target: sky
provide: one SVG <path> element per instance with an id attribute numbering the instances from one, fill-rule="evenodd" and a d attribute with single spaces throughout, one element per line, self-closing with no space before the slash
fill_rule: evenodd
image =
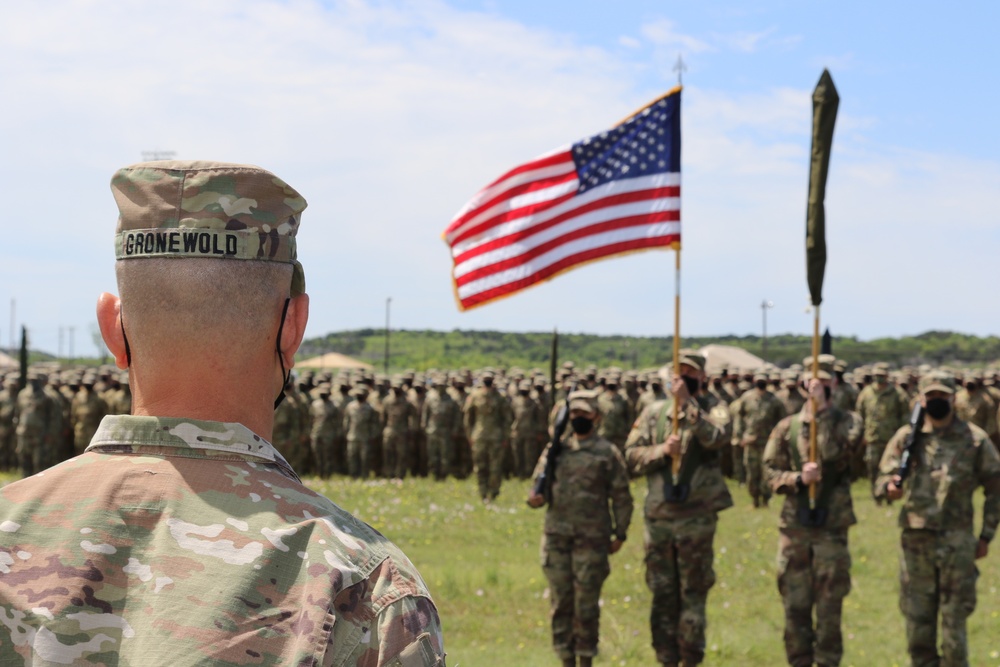
<path id="1" fill-rule="evenodd" d="M 682 335 L 760 334 L 765 299 L 768 332 L 811 334 L 804 245 L 812 91 L 824 67 L 830 70 L 841 98 L 826 198 L 828 257 L 821 322 L 835 334 L 874 338 L 943 329 L 981 335 L 1000 334 L 994 299 L 1000 243 L 1000 131 L 996 129 L 999 3 L 982 1 L 948 6 L 926 2 L 755 2 L 443 0 L 382 2 L 298 0 L 175 0 L 166 4 L 133 0 L 38 0 L 0 5 L 0 194 L 7 203 L 0 230 L 0 348 L 11 345 L 11 323 L 28 326 L 33 348 L 68 354 L 71 326 L 75 355 L 94 355 L 95 302 L 101 291 L 115 292 L 113 238 L 117 212 L 107 184 L 117 168 L 142 160 L 145 151 L 171 151 L 179 158 L 246 162 L 269 168 L 308 200 L 298 240 L 312 306 L 307 338 L 338 330 L 383 326 L 389 298 L 392 328 L 579 332 L 659 336 L 673 333 L 674 257 L 667 251 L 646 252 L 588 265 L 510 298 L 463 313 L 456 307 L 450 279 L 451 259 L 440 235 L 456 212 L 482 187 L 521 162 L 608 128 L 677 84 L 676 61 L 682 56 Z"/>

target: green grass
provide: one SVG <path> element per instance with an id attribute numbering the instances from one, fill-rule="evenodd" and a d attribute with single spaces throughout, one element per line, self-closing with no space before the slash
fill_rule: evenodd
<path id="1" fill-rule="evenodd" d="M 527 666 L 559 664 L 550 648 L 547 614 L 546 583 L 539 564 L 539 541 L 544 510 L 531 510 L 524 504 L 527 482 L 506 482 L 496 505 L 484 508 L 478 500 L 474 481 L 407 480 L 403 483 L 308 479 L 307 484 L 378 528 L 404 549 L 426 580 L 442 616 L 450 666 L 495 665 Z M 721 513 L 716 542 L 717 583 L 708 600 L 708 666 L 767 666 L 784 664 L 782 608 L 775 581 L 778 502 L 763 510 L 751 510 L 745 489 L 731 488 L 738 506 Z M 904 624 L 897 605 L 897 508 L 875 507 L 862 483 L 854 486 L 855 508 L 860 522 L 850 532 L 853 588 L 844 609 L 845 667 L 906 665 Z M 612 557 L 612 572 L 603 589 L 601 654 L 594 665 L 655 665 L 649 642 L 648 614 L 650 595 L 645 586 L 642 553 L 644 479 L 632 483 L 637 510 L 624 549 Z M 1000 666 L 1000 553 L 993 553 L 979 564 L 978 606 L 969 623 L 970 664 Z"/>

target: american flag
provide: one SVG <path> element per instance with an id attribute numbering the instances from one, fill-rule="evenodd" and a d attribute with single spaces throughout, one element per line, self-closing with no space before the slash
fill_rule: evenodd
<path id="1" fill-rule="evenodd" d="M 680 90 L 679 86 L 609 130 L 557 150 L 512 169 L 477 193 L 452 220 L 443 236 L 453 256 L 453 281 L 460 310 L 465 310 L 505 297 L 587 262 L 644 249 L 680 246 Z"/>

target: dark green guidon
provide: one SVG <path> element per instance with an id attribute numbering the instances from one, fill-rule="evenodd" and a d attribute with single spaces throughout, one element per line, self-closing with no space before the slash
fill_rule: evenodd
<path id="1" fill-rule="evenodd" d="M 813 95 L 813 126 L 810 162 L 806 239 L 807 278 L 812 304 L 818 307 L 822 301 L 822 289 L 827 256 L 825 238 L 825 212 L 824 205 L 826 184 L 834 130 L 839 101 L 839 96 L 828 70 L 824 69 Z"/>

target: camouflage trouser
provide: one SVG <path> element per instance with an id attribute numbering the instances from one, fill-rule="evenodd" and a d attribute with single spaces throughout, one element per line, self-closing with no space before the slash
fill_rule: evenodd
<path id="1" fill-rule="evenodd" d="M 404 479 L 410 467 L 411 457 L 408 434 L 391 431 L 384 431 L 382 440 L 383 466 L 383 473 L 385 477 Z"/>
<path id="2" fill-rule="evenodd" d="M 340 474 L 348 474 L 347 455 L 347 449 L 346 438 L 343 436 L 339 436 L 334 439 L 333 448 L 331 459 L 331 469 L 333 473 Z"/>
<path id="3" fill-rule="evenodd" d="M 740 446 L 732 446 L 732 459 L 733 479 L 743 485 L 746 481 L 746 472 L 744 464 L 744 456 L 745 458 L 744 448 Z"/>
<path id="4" fill-rule="evenodd" d="M 718 450 L 719 454 L 720 468 L 724 477 L 729 478 L 733 478 L 733 448 L 731 443 L 727 442 Z"/>
<path id="5" fill-rule="evenodd" d="M 37 473 L 48 467 L 48 457 L 46 440 L 45 436 L 37 436 L 31 433 L 18 433 L 16 437 L 16 453 L 23 477 L 28 477 Z"/>
<path id="6" fill-rule="evenodd" d="M 705 608 L 708 592 L 715 583 L 713 542 L 717 521 L 715 512 L 705 515 L 681 519 L 646 519 L 645 548 L 646 582 L 653 595 L 650 619 L 653 648 L 659 661 L 665 664 L 675 664 L 683 660 L 686 665 L 698 665 L 704 659 L 706 620 Z"/>
<path id="7" fill-rule="evenodd" d="M 423 477 L 427 477 L 429 473 L 429 461 L 426 435 L 421 430 L 413 434 L 411 449 L 411 472 L 416 476 Z"/>
<path id="8" fill-rule="evenodd" d="M 372 471 L 372 458 L 374 446 L 372 442 L 364 440 L 347 439 L 347 460 L 348 474 L 353 477 L 368 480 Z"/>
<path id="9" fill-rule="evenodd" d="M 763 480 L 763 458 L 764 446 L 752 445 L 743 447 L 744 459 L 744 464 L 747 488 L 752 499 L 760 499 L 768 500 L 771 495 L 771 491 L 769 487 Z"/>
<path id="10" fill-rule="evenodd" d="M 827 530 L 815 528 L 782 528 L 780 532 L 777 563 L 778 569 L 777 581 L 785 612 L 784 642 L 787 659 L 791 667 L 810 667 L 815 664 L 834 666 L 839 664 L 843 653 L 841 626 L 842 602 L 851 589 L 850 570 L 851 561 L 848 545 L 847 529 Z"/>
<path id="11" fill-rule="evenodd" d="M 4 470 L 13 469 L 17 464 L 17 458 L 15 452 L 15 436 L 12 428 L 0 427 L 0 470 Z"/>
<path id="12" fill-rule="evenodd" d="M 512 436 L 510 445 L 513 462 L 513 471 L 514 475 L 522 479 L 527 479 L 533 472 L 535 461 L 531 460 L 531 454 L 533 450 L 534 436 Z"/>
<path id="13" fill-rule="evenodd" d="M 902 550 L 900 564 L 900 608 L 906 620 L 908 649 L 913 667 L 938 666 L 959 667 L 968 666 L 966 626 L 966 619 L 974 611 L 976 604 L 975 586 L 978 572 L 975 562 L 976 537 L 969 531 L 932 531 L 904 529 L 901 538 Z M 937 629 L 939 612 L 941 623 L 941 655 L 939 660 L 937 646 Z"/>
<path id="14" fill-rule="evenodd" d="M 327 435 L 319 435 L 311 437 L 311 448 L 316 469 L 316 473 L 323 478 L 329 477 L 333 471 L 334 437 Z"/>
<path id="15" fill-rule="evenodd" d="M 488 439 L 483 438 L 472 443 L 473 455 L 480 497 L 486 499 L 492 499 L 498 496 L 503 476 L 504 450 L 506 449 L 502 440 Z"/>
<path id="16" fill-rule="evenodd" d="M 595 656 L 597 652 L 600 612 L 599 601 L 601 588 L 610 571 L 608 559 L 609 536 L 594 537 L 580 536 L 543 535 L 541 545 L 541 558 L 543 571 L 549 583 L 550 595 L 550 614 L 554 650 L 561 659 L 571 658 L 575 656 Z"/>
<path id="17" fill-rule="evenodd" d="M 444 434 L 427 434 L 427 444 L 429 473 L 437 479 L 444 479 L 450 472 L 457 475 L 454 440 L 451 436 Z"/>
<path id="18" fill-rule="evenodd" d="M 876 480 L 879 475 L 879 467 L 887 442 L 868 442 L 865 449 L 865 461 L 867 476 L 870 482 L 870 487 L 874 497 L 875 485 Z"/>

